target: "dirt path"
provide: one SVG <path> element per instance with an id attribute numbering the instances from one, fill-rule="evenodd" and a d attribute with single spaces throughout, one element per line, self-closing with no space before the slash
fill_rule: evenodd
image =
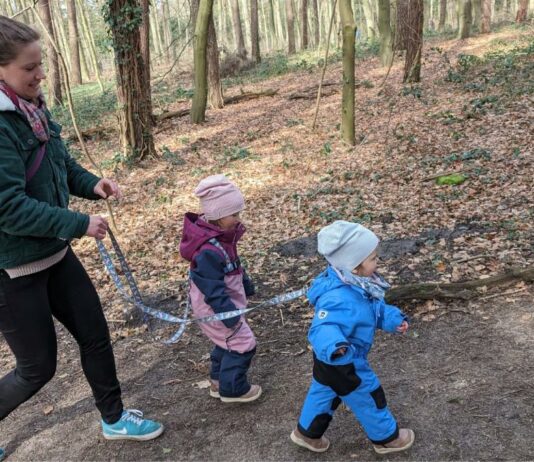
<path id="1" fill-rule="evenodd" d="M 208 397 L 206 391 L 193 385 L 206 378 L 208 345 L 196 328 L 191 329 L 184 342 L 172 348 L 162 347 L 147 334 L 118 342 L 115 348 L 126 404 L 146 410 L 166 423 L 167 431 L 159 440 L 147 443 L 106 442 L 100 434 L 97 414 L 77 362 L 75 347 L 71 341 L 63 350 L 71 350 L 61 359 L 56 377 L 40 394 L 13 413 L 2 425 L 2 441 L 14 460 L 378 460 L 351 413 L 343 410 L 338 411 L 328 432 L 333 447 L 324 455 L 314 455 L 294 446 L 287 438 L 296 420 L 310 378 L 311 356 L 306 349 L 305 330 L 290 318 L 283 321 L 273 311 L 273 317 L 261 322 L 254 316 L 260 344 L 251 376 L 265 388 L 265 395 L 257 404 L 228 406 Z M 532 392 L 534 333 L 534 307 L 531 296 L 511 301 L 496 297 L 486 304 L 452 305 L 432 322 L 414 321 L 410 335 L 402 338 L 379 334 L 370 360 L 384 384 L 390 405 L 400 423 L 415 428 L 417 440 L 411 452 L 393 457 L 399 460 L 530 460 L 534 458 L 534 396 Z M 292 314 L 295 319 L 303 313 Z"/>

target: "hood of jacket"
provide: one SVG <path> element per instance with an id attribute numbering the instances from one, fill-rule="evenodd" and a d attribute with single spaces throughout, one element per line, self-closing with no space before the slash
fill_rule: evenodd
<path id="1" fill-rule="evenodd" d="M 196 254 L 210 239 L 214 238 L 218 240 L 227 251 L 231 259 L 237 258 L 236 251 L 236 244 L 243 235 L 245 231 L 245 227 L 241 224 L 234 228 L 229 230 L 224 230 L 204 220 L 202 216 L 190 212 L 185 214 L 182 237 L 180 245 L 180 253 L 183 258 L 191 262 Z"/>

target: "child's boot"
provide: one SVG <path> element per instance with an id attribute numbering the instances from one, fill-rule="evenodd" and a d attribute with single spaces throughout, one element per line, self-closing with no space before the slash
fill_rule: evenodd
<path id="1" fill-rule="evenodd" d="M 379 454 L 386 454 L 390 453 L 399 452 L 409 449 L 412 445 L 415 439 L 415 435 L 412 429 L 405 429 L 403 428 L 399 430 L 399 436 L 394 440 L 386 444 L 382 445 L 373 445 L 375 451 Z"/>
<path id="2" fill-rule="evenodd" d="M 330 441 L 326 437 L 322 436 L 319 438 L 310 438 L 303 435 L 297 428 L 291 433 L 290 437 L 293 442 L 299 446 L 303 447 L 311 451 L 320 453 L 324 452 L 328 450 L 330 445 Z"/>
<path id="3" fill-rule="evenodd" d="M 219 382 L 218 380 L 210 379 L 210 383 L 209 392 L 210 396 L 214 398 L 220 398 L 219 389 Z"/>
<path id="4" fill-rule="evenodd" d="M 245 403 L 254 401 L 258 399 L 262 394 L 262 390 L 261 386 L 257 385 L 251 385 L 250 390 L 246 393 L 240 396 L 236 397 L 230 397 L 220 396 L 221 401 L 227 403 Z"/>

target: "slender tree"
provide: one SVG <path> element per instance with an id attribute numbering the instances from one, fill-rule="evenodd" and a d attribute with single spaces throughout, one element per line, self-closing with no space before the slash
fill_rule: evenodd
<path id="1" fill-rule="evenodd" d="M 472 0 L 472 27 L 480 31 L 481 27 L 482 7 L 482 0 Z"/>
<path id="2" fill-rule="evenodd" d="M 446 19 L 447 7 L 447 0 L 440 0 L 439 7 L 439 17 L 438 30 L 439 32 L 443 32 L 445 28 Z"/>
<path id="3" fill-rule="evenodd" d="M 250 0 L 250 10 L 251 32 L 251 58 L 254 63 L 260 63 L 261 59 L 260 50 L 259 23 L 258 10 L 258 0 Z"/>
<path id="4" fill-rule="evenodd" d="M 237 53 L 240 57 L 245 58 L 247 54 L 244 38 L 240 11 L 239 0 L 231 0 L 232 8 L 232 17 L 234 32 L 235 41 L 236 43 Z"/>
<path id="5" fill-rule="evenodd" d="M 423 41 L 423 0 L 407 0 L 407 21 L 406 50 L 404 77 L 404 82 L 412 83 L 420 81 L 421 69 L 421 60 Z"/>
<path id="6" fill-rule="evenodd" d="M 350 0 L 340 0 L 340 16 L 343 34 L 343 79 L 342 102 L 342 115 L 341 130 L 342 140 L 354 146 L 355 142 L 355 73 L 354 69 L 355 65 L 355 37 L 356 27 L 352 8 Z"/>
<path id="7" fill-rule="evenodd" d="M 529 0 L 519 0 L 519 2 L 516 17 L 515 19 L 516 23 L 521 23 L 526 22 L 528 14 Z"/>
<path id="8" fill-rule="evenodd" d="M 301 50 L 307 49 L 309 45 L 308 22 L 308 0 L 301 0 L 300 7 L 301 34 Z"/>
<path id="9" fill-rule="evenodd" d="M 491 0 L 482 0 L 482 9 L 481 28 L 481 32 L 484 33 L 488 33 L 490 32 L 491 22 Z"/>
<path id="10" fill-rule="evenodd" d="M 380 57 L 383 66 L 389 66 L 393 59 L 393 38 L 391 29 L 390 8 L 390 0 L 378 0 L 379 9 L 378 20 L 378 24 L 380 35 Z"/>
<path id="11" fill-rule="evenodd" d="M 49 40 L 46 40 L 46 51 L 48 66 L 48 102 L 51 107 L 62 104 L 62 98 L 61 83 L 58 57 L 53 45 Z M 56 38 L 53 27 L 50 9 L 49 0 L 39 0 L 38 2 L 39 12 L 42 20 L 49 34 L 55 42 Z"/>
<path id="12" fill-rule="evenodd" d="M 471 24 L 472 20 L 472 14 L 471 12 L 472 8 L 471 4 L 471 0 L 457 0 L 458 2 L 459 19 L 458 34 L 458 39 L 465 39 L 470 37 Z"/>
<path id="13" fill-rule="evenodd" d="M 365 17 L 365 21 L 366 27 L 367 37 L 371 39 L 375 38 L 377 35 L 377 30 L 374 12 L 373 11 L 373 0 L 362 0 L 362 5 Z"/>
<path id="14" fill-rule="evenodd" d="M 285 0 L 286 10 L 287 29 L 288 45 L 288 53 L 293 55 L 296 51 L 295 40 L 295 20 L 292 0 Z"/>
<path id="15" fill-rule="evenodd" d="M 67 0 L 68 27 L 69 29 L 69 45 L 71 68 L 71 77 L 73 85 L 78 85 L 82 84 L 82 79 L 80 61 L 79 39 L 77 17 L 75 0 Z"/>
<path id="16" fill-rule="evenodd" d="M 114 50 L 117 87 L 117 97 L 119 108 L 119 121 L 121 140 L 125 157 L 135 162 L 140 160 L 147 156 L 156 156 L 152 131 L 153 121 L 150 93 L 150 82 L 146 79 L 145 66 L 141 51 L 141 40 L 140 27 L 142 23 L 142 9 L 137 0 L 106 0 L 104 7 L 104 18 L 109 28 L 112 40 L 112 45 Z"/>
<path id="17" fill-rule="evenodd" d="M 193 123 L 200 123 L 205 121 L 205 114 L 207 102 L 208 85 L 207 66 L 207 56 L 208 34 L 209 25 L 213 6 L 213 0 L 200 0 L 196 23 L 194 41 L 194 78 L 195 88 L 191 111 L 191 119 Z"/>
<path id="18" fill-rule="evenodd" d="M 82 29 L 84 37 L 84 41 L 88 46 L 89 55 L 93 70 L 100 88 L 103 93 L 104 90 L 104 86 L 102 81 L 101 74 L 98 57 L 97 58 L 96 47 L 92 30 L 89 24 L 89 20 L 83 7 L 81 3 L 82 0 L 77 0 L 77 5 L 79 13 L 81 20 Z"/>
<path id="19" fill-rule="evenodd" d="M 318 48 L 320 44 L 320 13 L 318 4 L 318 0 L 312 0 L 313 18 L 314 43 L 314 47 Z"/>

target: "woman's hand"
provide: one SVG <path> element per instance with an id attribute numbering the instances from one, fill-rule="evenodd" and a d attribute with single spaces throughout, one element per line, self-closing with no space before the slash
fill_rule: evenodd
<path id="1" fill-rule="evenodd" d="M 94 189 L 94 193 L 100 196 L 105 199 L 111 196 L 116 197 L 114 198 L 121 199 L 121 192 L 118 185 L 115 181 L 109 179 L 103 178 L 95 185 Z"/>
<path id="2" fill-rule="evenodd" d="M 406 333 L 409 327 L 409 325 L 407 321 L 404 321 L 396 328 L 397 332 L 404 334 L 405 333 Z"/>
<path id="3" fill-rule="evenodd" d="M 108 229 L 108 223 L 106 219 L 100 216 L 92 215 L 90 218 L 89 225 L 86 231 L 85 235 L 91 237 L 101 240 L 105 237 Z"/>

